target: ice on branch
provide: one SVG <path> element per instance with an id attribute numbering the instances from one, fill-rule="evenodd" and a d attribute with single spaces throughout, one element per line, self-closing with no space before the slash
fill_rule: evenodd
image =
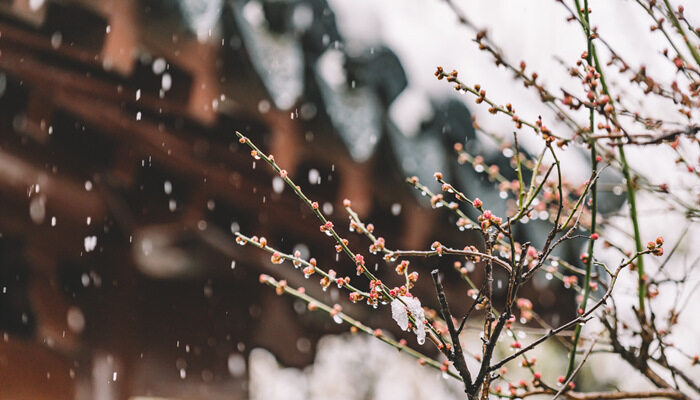
<path id="1" fill-rule="evenodd" d="M 415 331 L 418 343 L 422 345 L 425 341 L 425 318 L 424 311 L 419 300 L 413 297 L 401 296 L 399 301 L 399 298 L 394 299 L 391 304 L 392 312 L 392 317 L 397 323 L 402 330 L 407 331 L 409 327 L 409 313 L 415 318 Z"/>

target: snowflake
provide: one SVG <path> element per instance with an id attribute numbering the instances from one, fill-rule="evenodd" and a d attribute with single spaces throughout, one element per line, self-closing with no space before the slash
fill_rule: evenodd
<path id="1" fill-rule="evenodd" d="M 418 299 L 416 298 L 401 296 L 399 301 L 399 298 L 394 299 L 391 304 L 392 312 L 392 317 L 397 323 L 402 330 L 407 331 L 409 324 L 409 313 L 415 318 L 415 331 L 418 343 L 422 345 L 425 341 L 425 318 L 424 311 Z"/>

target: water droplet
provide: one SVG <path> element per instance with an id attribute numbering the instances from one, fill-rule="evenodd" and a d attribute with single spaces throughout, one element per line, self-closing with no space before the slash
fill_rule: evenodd
<path id="1" fill-rule="evenodd" d="M 29 2 L 29 6 L 31 11 L 36 11 L 40 9 L 43 5 L 45 2 L 45 0 L 30 0 Z"/>
<path id="2" fill-rule="evenodd" d="M 322 207 L 322 210 L 324 214 L 328 216 L 332 214 L 334 210 L 334 209 L 333 205 L 329 202 L 325 202 Z"/>
<path id="3" fill-rule="evenodd" d="M 54 227 L 56 226 L 57 221 L 55 216 L 54 215 L 51 219 L 51 226 Z"/>
<path id="4" fill-rule="evenodd" d="M 169 194 L 168 195 L 172 193 L 172 184 L 169 180 L 165 180 L 167 181 L 164 181 L 164 190 L 165 194 Z"/>
<path id="5" fill-rule="evenodd" d="M 85 190 L 89 192 L 90 191 L 92 190 L 93 186 L 92 182 L 88 180 L 84 183 Z"/>
<path id="6" fill-rule="evenodd" d="M 159 75 L 165 71 L 167 66 L 167 63 L 165 59 L 161 58 L 158 58 L 152 62 L 152 70 L 154 74 Z"/>
<path id="7" fill-rule="evenodd" d="M 135 99 L 136 101 L 140 100 L 141 96 L 141 89 L 137 89 L 135 95 Z"/>
<path id="8" fill-rule="evenodd" d="M 235 269 L 236 265 L 236 261 L 234 260 L 232 261 L 231 262 L 231 269 Z"/>
<path id="9" fill-rule="evenodd" d="M 321 182 L 321 178 L 320 173 L 317 169 L 313 168 L 308 171 L 308 180 L 310 184 L 320 184 Z"/>
<path id="10" fill-rule="evenodd" d="M 179 371 L 179 374 L 181 379 L 185 379 L 187 375 L 185 368 L 181 368 Z"/>
<path id="11" fill-rule="evenodd" d="M 29 211 L 30 217 L 33 222 L 38 225 L 43 223 L 46 215 L 46 199 L 44 195 L 38 195 L 40 196 L 35 196 L 31 199 L 29 207 Z"/>
<path id="12" fill-rule="evenodd" d="M 230 229 L 232 233 L 236 233 L 240 231 L 240 225 L 236 222 L 235 221 L 231 223 L 230 228 Z"/>
<path id="13" fill-rule="evenodd" d="M 168 91 L 171 89 L 172 85 L 172 78 L 170 74 L 165 72 L 162 76 L 161 81 L 161 86 L 163 91 Z"/>
<path id="14" fill-rule="evenodd" d="M 229 355 L 227 362 L 228 369 L 230 374 L 234 377 L 242 377 L 245 373 L 246 368 L 246 364 L 245 360 L 243 356 L 239 354 L 234 353 Z"/>
<path id="15" fill-rule="evenodd" d="M 142 113 L 140 111 L 136 113 L 136 120 L 139 121 L 140 121 L 142 117 Z"/>
<path id="16" fill-rule="evenodd" d="M 337 324 L 342 324 L 343 321 L 342 318 L 338 315 L 337 314 L 333 316 L 333 321 Z"/>
<path id="17" fill-rule="evenodd" d="M 60 31 L 57 31 L 52 34 L 50 41 L 52 48 L 57 49 L 61 46 L 62 42 L 62 35 Z"/>
<path id="18" fill-rule="evenodd" d="M 94 236 L 88 236 L 84 238 L 84 248 L 86 252 L 90 252 L 94 250 L 96 247 L 97 241 L 97 237 L 93 235 Z"/>
<path id="19" fill-rule="evenodd" d="M 89 286 L 90 282 L 90 277 L 87 273 L 83 273 L 81 276 L 81 282 L 84 287 L 85 287 Z"/>
<path id="20" fill-rule="evenodd" d="M 278 194 L 282 192 L 284 190 L 285 184 L 284 180 L 280 177 L 276 176 L 272 179 L 272 188 L 274 192 Z"/>
<path id="21" fill-rule="evenodd" d="M 258 111 L 262 114 L 268 113 L 271 108 L 270 102 L 266 100 L 261 100 L 258 104 Z"/>
<path id="22" fill-rule="evenodd" d="M 84 330 L 85 326 L 85 318 L 83 312 L 79 308 L 74 306 L 70 306 L 67 311 L 66 318 L 67 323 L 70 330 L 76 333 L 80 333 Z"/>
<path id="23" fill-rule="evenodd" d="M 551 280 L 553 279 L 553 275 L 550 273 L 546 273 L 545 278 L 547 280 Z"/>

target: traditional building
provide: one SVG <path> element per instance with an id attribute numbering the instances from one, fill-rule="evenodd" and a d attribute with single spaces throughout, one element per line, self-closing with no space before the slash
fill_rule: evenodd
<path id="1" fill-rule="evenodd" d="M 388 48 L 357 48 L 345 42 L 335 26 L 332 12 L 322 0 L 304 1 L 229 2 L 132 0 L 76 1 L 0 0 L 0 333 L 0 399 L 123 399 L 136 396 L 226 399 L 247 397 L 245 364 L 250 348 L 269 348 L 284 364 L 301 366 L 313 360 L 313 344 L 323 333 L 345 331 L 323 316 L 304 312 L 291 299 L 279 298 L 256 282 L 260 273 L 269 273 L 326 300 L 342 302 L 349 312 L 377 326 L 400 333 L 387 316 L 345 303 L 345 295 L 332 290 L 327 293 L 289 266 L 273 266 L 264 254 L 234 245 L 233 231 L 265 236 L 282 250 L 300 249 L 342 273 L 352 275 L 353 265 L 337 258 L 332 245 L 319 231 L 312 214 L 236 141 L 235 130 L 243 132 L 275 157 L 338 224 L 346 219 L 341 200 L 349 197 L 360 214 L 374 223 L 392 247 L 425 248 L 435 238 L 455 245 L 475 242 L 475 237 L 444 229 L 449 220 L 446 213 L 432 210 L 403 181 L 404 176 L 416 174 L 428 179 L 436 169 L 452 173 L 463 182 L 479 179 L 474 173 L 456 173 L 451 143 L 476 141 L 466 107 L 457 102 L 428 102 L 429 111 L 412 126 L 391 111 L 407 84 L 399 59 Z M 426 299 L 433 295 L 427 281 L 416 289 Z M 350 236 L 352 246 L 365 249 L 363 238 Z"/>

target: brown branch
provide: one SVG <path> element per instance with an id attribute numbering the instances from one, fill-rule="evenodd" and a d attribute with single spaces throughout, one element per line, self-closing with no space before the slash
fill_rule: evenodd
<path id="1" fill-rule="evenodd" d="M 685 400 L 688 398 L 678 391 L 671 389 L 658 389 L 660 390 L 642 391 L 592 392 L 566 392 L 562 395 L 567 399 L 574 400 L 613 400 L 636 399 L 647 399 L 660 398 L 681 400 Z M 537 389 L 522 393 L 512 397 L 520 399 L 546 394 L 553 394 L 555 391 L 544 389 Z"/>
<path id="2" fill-rule="evenodd" d="M 452 317 L 443 287 L 440 281 L 439 271 L 436 269 L 431 272 L 440 305 L 441 314 L 447 325 L 452 341 L 452 351 L 447 351 L 446 354 L 461 376 L 465 386 L 465 391 L 470 399 L 473 399 L 472 390 L 473 389 L 470 372 L 467 367 L 465 358 L 463 352 L 458 333 L 454 325 Z"/>

